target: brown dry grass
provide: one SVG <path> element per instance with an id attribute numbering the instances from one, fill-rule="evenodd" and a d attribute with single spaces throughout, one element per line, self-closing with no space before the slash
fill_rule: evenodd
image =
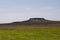
<path id="1" fill-rule="evenodd" d="M 37 28 L 60 28 L 60 25 L 0 25 L 0 29 L 26 29 Z"/>

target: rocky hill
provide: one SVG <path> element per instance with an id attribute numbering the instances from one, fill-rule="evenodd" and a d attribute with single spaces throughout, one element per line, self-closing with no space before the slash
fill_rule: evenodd
<path id="1" fill-rule="evenodd" d="M 44 18 L 31 18 L 25 21 L 15 22 L 10 23 L 0 24 L 1 25 L 60 25 L 60 21 L 54 21 L 48 20 Z"/>
<path id="2" fill-rule="evenodd" d="M 53 25 L 58 24 L 60 25 L 60 21 L 53 21 L 42 18 L 30 18 L 29 20 L 18 22 L 13 22 L 9 24 L 16 25 L 48 25 L 55 24 Z"/>

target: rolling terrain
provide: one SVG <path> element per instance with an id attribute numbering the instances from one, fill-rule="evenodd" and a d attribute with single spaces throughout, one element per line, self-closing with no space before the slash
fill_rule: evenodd
<path id="1" fill-rule="evenodd" d="M 32 18 L 30 19 L 25 21 L 19 22 L 15 22 L 3 24 L 0 24 L 0 40 L 60 40 L 60 21 L 55 21 L 47 20 L 43 18 Z"/>
<path id="2" fill-rule="evenodd" d="M 43 28 L 54 27 L 59 27 L 60 29 L 60 21 L 57 21 L 47 20 L 43 18 L 30 18 L 30 19 L 25 21 L 15 22 L 10 23 L 0 24 L 0 29 L 13 29 L 26 28 L 40 28 L 45 27 Z"/>

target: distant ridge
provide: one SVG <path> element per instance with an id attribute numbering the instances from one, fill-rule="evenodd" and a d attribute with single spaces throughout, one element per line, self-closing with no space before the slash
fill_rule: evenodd
<path id="1" fill-rule="evenodd" d="M 44 24 L 42 25 L 54 24 L 60 24 L 60 21 L 54 21 L 48 20 L 44 18 L 31 18 L 25 21 L 17 22 L 10 23 L 12 24 L 19 25 L 39 25 Z"/>
<path id="2" fill-rule="evenodd" d="M 0 24 L 0 29 L 18 29 L 27 28 L 31 29 L 29 28 L 51 28 L 49 27 L 54 28 L 55 28 L 59 27 L 60 29 L 60 21 L 54 21 L 48 20 L 44 18 L 31 18 L 25 21 L 17 21 L 19 22 L 15 21 L 17 22 L 8 23 Z"/>
<path id="3" fill-rule="evenodd" d="M 48 20 L 44 18 L 31 18 L 25 21 L 17 22 L 7 23 L 7 25 L 44 25 L 55 24 L 60 24 L 60 21 L 54 21 Z M 6 25 L 6 24 L 5 23 L 5 25 Z"/>

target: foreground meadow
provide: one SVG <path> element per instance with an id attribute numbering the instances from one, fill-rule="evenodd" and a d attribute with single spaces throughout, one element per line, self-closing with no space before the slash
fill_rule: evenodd
<path id="1" fill-rule="evenodd" d="M 0 30 L 0 40 L 60 40 L 60 28 L 34 28 L 28 29 L 24 28 L 26 29 L 20 29 L 8 30 Z"/>

